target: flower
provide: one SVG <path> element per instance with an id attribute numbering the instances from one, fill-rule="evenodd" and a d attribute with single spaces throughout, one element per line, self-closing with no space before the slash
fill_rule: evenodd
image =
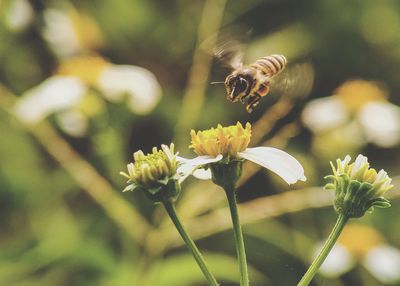
<path id="1" fill-rule="evenodd" d="M 111 102 L 125 102 L 130 111 L 139 114 L 145 114 L 151 111 L 159 102 L 161 95 L 161 88 L 155 76 L 148 70 L 132 65 L 114 65 L 98 55 L 89 55 L 73 57 L 60 61 L 56 74 L 48 78 L 37 86 L 23 93 L 19 98 L 14 109 L 16 116 L 26 124 L 35 124 L 49 116 L 55 114 L 56 121 L 60 126 L 62 130 L 70 135 L 80 137 L 86 135 L 89 124 L 88 118 L 105 111 L 103 98 L 96 95 L 100 95 Z M 100 91 L 94 94 L 93 89 Z"/>
<path id="2" fill-rule="evenodd" d="M 370 102 L 364 106 L 357 116 L 367 141 L 372 142 L 381 147 L 388 148 L 395 146 L 400 142 L 400 110 L 399 106 L 386 102 Z"/>
<path id="3" fill-rule="evenodd" d="M 343 161 L 337 159 L 337 167 L 335 167 L 331 161 L 331 166 L 334 174 L 326 177 L 334 182 L 325 185 L 325 189 L 331 189 L 335 191 L 335 201 L 334 205 L 335 209 L 339 214 L 343 214 L 349 218 L 354 217 L 362 217 L 366 211 L 371 210 L 375 207 L 387 208 L 391 205 L 388 200 L 383 197 L 386 192 L 394 186 L 391 183 L 391 179 L 383 169 L 378 172 L 374 169 L 369 167 L 368 158 L 362 155 L 358 155 L 354 163 L 350 164 L 351 157 L 347 155 Z"/>
<path id="4" fill-rule="evenodd" d="M 211 174 L 205 176 L 203 171 L 202 178 L 209 178 L 212 174 L 214 181 L 218 166 L 230 165 L 231 169 L 236 175 L 236 180 L 240 173 L 238 169 L 241 168 L 241 163 L 246 159 L 262 166 L 274 172 L 289 184 L 293 184 L 300 180 L 305 181 L 304 170 L 300 163 L 294 157 L 283 151 L 272 147 L 263 147 L 247 148 L 251 138 L 251 126 L 248 122 L 244 128 L 239 121 L 236 125 L 225 127 L 219 125 L 215 128 L 196 132 L 192 129 L 191 133 L 191 144 L 189 147 L 193 149 L 199 156 L 191 160 L 182 160 L 183 165 L 180 169 L 187 173 L 195 172 L 199 168 L 207 169 L 211 167 Z"/>
<path id="5" fill-rule="evenodd" d="M 302 120 L 305 126 L 311 130 L 315 136 L 313 144 L 313 148 L 316 152 L 324 154 L 332 155 L 332 150 L 331 146 L 340 146 L 335 151 L 340 151 L 353 147 L 357 147 L 357 149 L 370 142 L 382 148 L 389 148 L 400 144 L 400 107 L 389 102 L 388 99 L 388 93 L 384 86 L 378 82 L 359 80 L 351 80 L 344 83 L 336 89 L 334 95 L 312 100 L 306 105 L 302 113 Z M 349 129 L 353 129 L 354 125 L 357 129 L 351 132 L 357 136 L 348 136 L 347 134 Z M 329 137 L 329 143 L 327 147 L 327 143 L 326 137 Z M 341 139 L 346 136 L 346 141 Z"/>
<path id="6" fill-rule="evenodd" d="M 166 145 L 161 145 L 161 151 L 155 147 L 152 149 L 152 153 L 146 155 L 140 150 L 134 153 L 133 156 L 134 162 L 128 164 L 127 167 L 128 173 L 120 172 L 120 174 L 128 179 L 128 186 L 122 191 L 133 191 L 137 189 L 141 189 L 154 201 L 159 202 L 176 198 L 180 191 L 179 177 L 177 173 L 178 163 L 177 154 L 174 153 L 174 145 L 172 142 L 169 147 Z"/>

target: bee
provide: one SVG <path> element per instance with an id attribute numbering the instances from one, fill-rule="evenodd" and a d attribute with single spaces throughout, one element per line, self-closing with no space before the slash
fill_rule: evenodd
<path id="1" fill-rule="evenodd" d="M 301 98 L 308 95 L 312 89 L 314 78 L 314 69 L 311 63 L 307 62 L 298 62 L 287 67 L 287 61 L 286 57 L 280 54 L 275 54 L 263 57 L 248 65 L 243 64 L 245 46 L 241 42 L 223 35 L 221 39 L 213 39 L 213 43 L 205 43 L 204 49 L 214 56 L 222 65 L 231 70 L 230 74 L 226 76 L 225 81 L 212 83 L 223 83 L 225 86 L 228 100 L 232 102 L 240 102 L 246 105 L 247 112 L 251 113 L 260 102 L 261 99 L 269 94 L 271 86 L 275 94 L 283 95 L 288 98 Z M 208 48 L 213 44 L 213 48 Z"/>
<path id="2" fill-rule="evenodd" d="M 227 99 L 232 102 L 240 101 L 242 103 L 246 103 L 246 111 L 250 114 L 259 103 L 262 97 L 269 95 L 271 79 L 283 71 L 287 64 L 286 58 L 282 55 L 275 54 L 261 58 L 251 64 L 243 66 L 241 62 L 236 61 L 236 67 L 226 78 L 224 82 L 227 93 Z"/>

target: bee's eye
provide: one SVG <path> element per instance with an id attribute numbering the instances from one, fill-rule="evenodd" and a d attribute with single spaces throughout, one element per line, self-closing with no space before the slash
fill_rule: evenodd
<path id="1" fill-rule="evenodd" d="M 242 78 L 238 78 L 236 81 L 235 88 L 236 89 L 238 93 L 240 93 L 246 90 L 248 85 L 247 81 L 246 80 Z"/>

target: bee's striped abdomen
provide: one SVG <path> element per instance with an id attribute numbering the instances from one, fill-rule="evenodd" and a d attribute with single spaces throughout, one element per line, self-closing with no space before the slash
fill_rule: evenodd
<path id="1" fill-rule="evenodd" d="M 259 59 L 254 63 L 249 66 L 256 68 L 258 70 L 259 70 L 269 77 L 272 77 L 280 73 L 285 67 L 287 63 L 287 62 L 286 58 L 282 55 L 275 54 L 277 55 L 272 55 Z"/>

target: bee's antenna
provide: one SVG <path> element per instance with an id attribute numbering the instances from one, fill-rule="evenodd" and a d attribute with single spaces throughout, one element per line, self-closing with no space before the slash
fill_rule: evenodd
<path id="1" fill-rule="evenodd" d="M 212 82 L 209 84 L 224 84 L 224 82 L 222 81 L 218 82 Z"/>

